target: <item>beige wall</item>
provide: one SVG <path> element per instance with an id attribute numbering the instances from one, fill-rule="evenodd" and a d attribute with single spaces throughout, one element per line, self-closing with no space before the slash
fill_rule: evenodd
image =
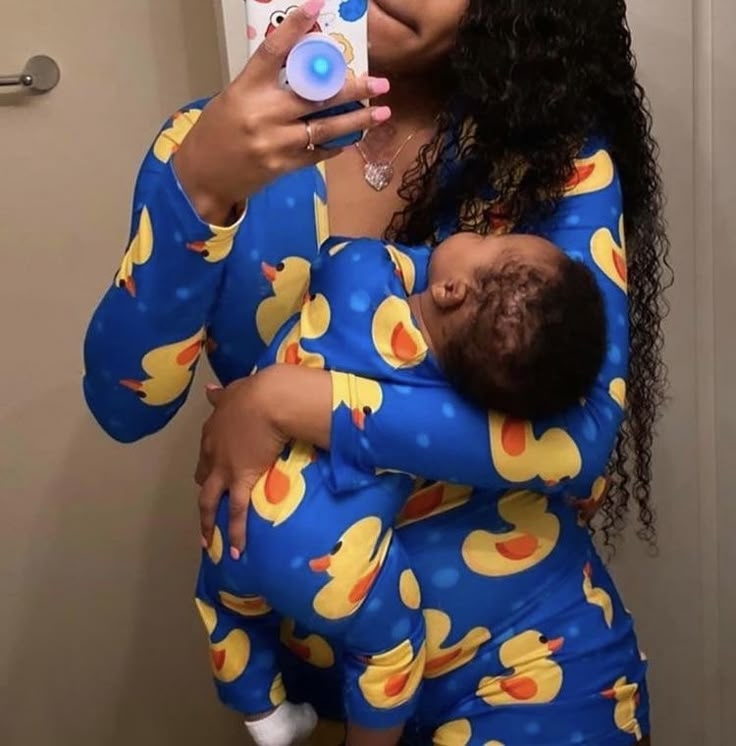
<path id="1" fill-rule="evenodd" d="M 736 197 L 736 149 L 733 138 L 736 109 L 736 7 L 732 0 L 629 0 L 629 5 L 643 81 L 652 99 L 669 202 L 668 210 L 677 283 L 669 295 L 672 309 L 667 325 L 667 360 L 671 369 L 672 399 L 661 424 L 655 464 L 660 541 L 660 555 L 652 561 L 630 540 L 616 563 L 618 579 L 637 618 L 643 644 L 651 659 L 656 743 L 711 746 L 736 744 L 736 710 L 732 701 L 736 692 L 736 644 L 733 633 L 736 616 L 736 586 L 732 576 L 736 563 L 736 489 L 728 474 L 736 444 L 736 399 L 732 385 L 736 374 L 736 347 L 732 341 L 735 316 L 736 246 L 729 226 Z"/>
<path id="2" fill-rule="evenodd" d="M 0 741 L 4 746 L 144 746 L 242 743 L 239 727 L 216 705 L 208 679 L 202 637 L 190 601 L 197 556 L 194 496 L 189 474 L 204 406 L 196 400 L 163 436 L 128 448 L 112 444 L 92 424 L 80 398 L 81 341 L 88 316 L 124 247 L 134 169 L 157 124 L 178 104 L 215 90 L 219 73 L 213 5 L 205 0 L 67 0 L 10 0 L 3 5 L 0 33 L 0 73 L 14 71 L 33 52 L 53 53 L 63 66 L 63 84 L 51 96 L 35 99 L 0 93 L 0 226 L 4 269 L 0 295 L 4 350 L 0 372 L 0 480 L 3 510 L 0 532 Z M 736 250 L 728 228 L 736 199 L 734 146 L 730 142 L 736 118 L 736 11 L 731 0 L 630 0 L 643 77 L 654 102 L 668 188 L 677 284 L 667 334 L 674 398 L 662 423 L 657 453 L 661 554 L 652 561 L 630 540 L 615 565 L 651 660 L 657 744 L 718 746 L 735 743 L 736 602 L 731 574 L 736 566 L 736 491 L 724 472 L 736 444 L 736 347 L 732 342 L 735 312 Z"/>
<path id="3" fill-rule="evenodd" d="M 190 472 L 204 407 L 194 405 L 163 437 L 129 448 L 114 445 L 92 423 L 81 401 L 81 342 L 88 318 L 125 248 L 134 171 L 157 126 L 181 103 L 217 90 L 220 72 L 214 14 L 209 0 L 36 0 L 0 2 L 0 73 L 12 73 L 33 53 L 52 53 L 64 68 L 61 86 L 46 98 L 0 94 L 0 228 L 4 273 L 0 291 L 3 345 L 0 385 L 0 476 L 3 509 L 0 524 L 0 742 L 5 746 L 147 746 L 243 743 L 239 726 L 217 706 L 208 679 L 205 643 L 191 601 L 198 555 L 195 504 Z"/>

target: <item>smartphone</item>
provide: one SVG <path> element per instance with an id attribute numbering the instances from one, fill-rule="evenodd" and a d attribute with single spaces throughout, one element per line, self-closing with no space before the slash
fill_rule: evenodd
<path id="1" fill-rule="evenodd" d="M 340 47 L 347 66 L 347 77 L 360 77 L 368 72 L 367 0 L 327 0 L 311 32 L 324 34 Z M 292 0 L 245 0 L 249 56 L 252 55 L 265 38 L 283 23 L 288 14 L 298 9 Z M 357 109 L 367 105 L 367 100 L 330 108 L 311 115 L 309 119 L 322 118 Z M 326 148 L 346 147 L 361 140 L 364 132 L 355 132 L 322 145 Z M 285 67 L 281 76 L 282 85 L 288 86 Z"/>

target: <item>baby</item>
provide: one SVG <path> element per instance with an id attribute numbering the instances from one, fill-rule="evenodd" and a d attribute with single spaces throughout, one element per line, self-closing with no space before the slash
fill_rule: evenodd
<path id="1" fill-rule="evenodd" d="M 370 448 L 370 420 L 382 405 L 384 387 L 452 386 L 474 405 L 528 420 L 560 413 L 585 396 L 597 376 L 607 346 L 603 302 L 592 273 L 543 238 L 529 235 L 486 237 L 466 233 L 453 236 L 434 249 L 398 247 L 374 240 L 328 241 L 312 265 L 309 287 L 300 288 L 301 312 L 283 324 L 259 366 L 287 362 L 333 370 L 333 416 L 349 418 L 362 447 Z M 212 666 L 221 700 L 246 716 L 246 724 L 257 746 L 286 746 L 306 738 L 317 720 L 311 706 L 288 703 L 276 657 L 279 641 L 320 669 L 335 665 L 334 643 L 344 647 L 345 673 L 344 702 L 349 721 L 376 731 L 370 743 L 394 743 L 416 703 L 426 660 L 424 621 L 417 582 L 393 528 L 416 483 L 412 475 L 385 473 L 340 479 L 343 466 L 308 444 L 295 441 L 257 485 L 252 495 L 246 554 L 238 561 L 232 559 L 222 537 L 227 535 L 227 499 L 221 505 L 214 544 L 203 556 L 197 591 L 197 605 L 210 637 Z"/>

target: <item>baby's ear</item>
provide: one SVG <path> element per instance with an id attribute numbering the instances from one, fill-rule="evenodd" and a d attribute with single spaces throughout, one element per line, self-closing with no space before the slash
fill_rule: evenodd
<path id="1" fill-rule="evenodd" d="M 464 304 L 468 298 L 470 288 L 465 280 L 457 278 L 435 283 L 430 286 L 430 290 L 434 303 L 440 308 L 444 310 L 453 310 L 458 308 Z"/>

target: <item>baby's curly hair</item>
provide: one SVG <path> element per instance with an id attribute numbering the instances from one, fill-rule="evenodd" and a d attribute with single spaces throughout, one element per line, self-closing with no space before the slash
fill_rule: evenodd
<path id="1" fill-rule="evenodd" d="M 606 323 L 602 296 L 592 272 L 583 264 L 572 260 L 560 251 L 557 265 L 552 272 L 540 270 L 537 266 L 518 257 L 510 257 L 496 268 L 480 271 L 476 276 L 477 286 L 470 301 L 474 305 L 470 319 L 438 350 L 438 359 L 448 379 L 459 392 L 479 407 L 503 412 L 518 419 L 539 419 L 562 413 L 586 396 L 593 385 L 603 362 L 606 349 Z"/>

